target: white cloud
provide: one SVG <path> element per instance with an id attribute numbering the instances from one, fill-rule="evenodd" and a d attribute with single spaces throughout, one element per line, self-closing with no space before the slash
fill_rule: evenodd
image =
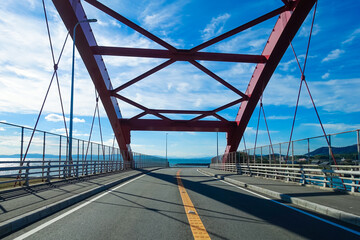
<path id="1" fill-rule="evenodd" d="M 156 29 L 160 33 L 166 36 L 169 30 L 173 31 L 174 26 L 176 26 L 181 20 L 181 14 L 179 14 L 180 10 L 190 1 L 179 0 L 167 5 L 162 1 L 150 1 L 150 3 L 140 15 L 141 20 L 146 28 L 150 30 Z"/>
<path id="2" fill-rule="evenodd" d="M 308 81 L 308 84 L 314 99 L 317 107 L 321 107 L 328 112 L 340 112 L 351 113 L 360 111 L 360 101 L 354 101 L 353 95 L 348 93 L 354 91 L 354 89 L 360 89 L 360 78 L 354 78 L 352 79 L 340 79 L 324 81 Z M 274 74 L 272 78 L 264 92 L 264 101 L 268 105 L 283 106 L 287 106 L 291 107 L 295 106 L 299 88 L 300 80 L 292 76 L 287 75 L 285 76 L 277 74 Z M 300 98 L 299 106 L 308 108 L 312 108 L 309 96 L 305 89 L 303 89 Z M 271 99 L 271 102 L 266 100 Z"/>
<path id="3" fill-rule="evenodd" d="M 0 126 L 0 131 L 5 131 L 5 128 L 1 127 Z"/>
<path id="4" fill-rule="evenodd" d="M 210 22 L 205 28 L 205 29 L 201 31 L 202 35 L 201 36 L 203 40 L 207 40 L 213 37 L 218 35 L 222 32 L 225 25 L 227 21 L 230 17 L 230 14 L 226 13 L 222 15 L 220 15 L 216 18 L 212 18 Z"/>
<path id="5" fill-rule="evenodd" d="M 286 72 L 290 70 L 291 71 L 293 71 L 297 68 L 294 68 L 290 69 L 290 66 L 294 64 L 295 62 L 296 64 L 296 60 L 295 59 L 291 59 L 293 60 L 290 60 L 286 62 L 281 62 L 279 65 L 279 66 L 282 71 L 286 71 Z"/>
<path id="6" fill-rule="evenodd" d="M 300 30 L 299 36 L 303 37 L 307 37 L 307 38 L 309 37 L 311 25 L 310 24 L 306 24 L 302 26 Z M 320 31 L 320 26 L 318 24 L 314 24 L 313 28 L 312 33 L 313 36 L 317 35 Z"/>
<path id="7" fill-rule="evenodd" d="M 271 31 L 271 29 L 258 29 L 254 30 L 250 28 L 237 35 L 236 36 L 229 39 L 230 40 L 225 40 L 221 42 L 216 45 L 216 49 L 223 52 L 237 52 L 240 50 L 245 50 L 250 53 L 254 53 L 258 54 L 259 51 L 263 49 L 267 40 L 268 36 Z"/>
<path id="8" fill-rule="evenodd" d="M 323 74 L 321 78 L 324 79 L 325 79 L 329 78 L 330 74 L 331 73 L 326 72 L 328 73 Z"/>
<path id="9" fill-rule="evenodd" d="M 52 132 L 60 135 L 64 135 L 64 136 L 66 135 L 66 131 L 65 128 L 62 128 L 58 129 L 53 129 L 49 132 Z M 86 134 L 82 133 L 77 133 L 79 132 L 75 129 L 74 131 L 73 129 L 73 137 L 89 137 L 89 134 L 85 133 Z M 68 133 L 70 132 L 68 131 L 67 131 Z"/>
<path id="10" fill-rule="evenodd" d="M 322 62 L 325 62 L 339 58 L 341 54 L 342 54 L 346 51 L 339 49 L 334 49 L 336 50 L 332 50 L 323 60 L 322 58 Z"/>
<path id="11" fill-rule="evenodd" d="M 347 39 L 342 42 L 342 44 L 349 44 L 353 42 L 360 34 L 360 28 L 357 29 L 351 34 L 350 35 Z"/>
<path id="12" fill-rule="evenodd" d="M 334 133 L 347 131 L 360 129 L 360 124 L 354 124 L 336 123 L 325 123 L 327 124 L 323 124 L 324 128 L 327 132 L 331 132 Z M 320 124 L 318 123 L 304 123 L 303 126 L 306 126 L 318 128 L 320 127 Z"/>
<path id="13" fill-rule="evenodd" d="M 252 136 L 256 134 L 256 129 L 252 127 L 246 127 L 245 133 L 246 135 L 250 135 Z M 267 130 L 258 129 L 258 135 L 268 134 Z M 271 133 L 269 134 L 276 133 L 279 131 L 274 131 L 270 130 L 269 132 Z"/>
<path id="14" fill-rule="evenodd" d="M 272 120 L 286 120 L 291 119 L 294 117 L 292 116 L 271 116 L 267 117 L 267 119 Z"/>
<path id="15" fill-rule="evenodd" d="M 47 121 L 52 122 L 61 122 L 63 121 L 63 117 L 62 115 L 54 114 L 48 114 L 45 118 Z M 73 122 L 76 123 L 85 123 L 85 119 L 80 119 L 75 117 L 74 119 L 73 117 Z M 66 117 L 65 116 L 65 120 L 68 122 L 70 119 Z"/>

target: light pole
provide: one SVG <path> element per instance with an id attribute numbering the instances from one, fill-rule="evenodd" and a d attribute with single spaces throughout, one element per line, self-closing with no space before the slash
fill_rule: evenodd
<path id="1" fill-rule="evenodd" d="M 218 161 L 218 155 L 219 157 L 218 148 L 218 130 L 217 133 L 217 163 Z"/>
<path id="2" fill-rule="evenodd" d="M 85 22 L 97 22 L 97 19 L 85 19 L 87 20 L 82 20 L 76 23 L 73 30 L 73 44 L 72 63 L 72 69 L 71 88 L 71 92 L 70 111 L 70 118 L 69 137 L 69 149 L 68 153 L 69 161 L 73 160 L 72 159 L 72 145 L 73 125 L 73 110 L 74 90 L 74 74 L 75 54 L 75 41 L 76 29 L 79 24 Z"/>
<path id="3" fill-rule="evenodd" d="M 168 161 L 167 154 L 167 139 L 168 133 L 166 133 L 166 161 Z"/>

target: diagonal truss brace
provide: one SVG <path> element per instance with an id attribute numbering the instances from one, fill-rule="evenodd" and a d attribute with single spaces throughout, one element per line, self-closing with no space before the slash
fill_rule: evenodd
<path id="1" fill-rule="evenodd" d="M 266 64 L 259 63 L 256 67 L 249 83 L 246 93 L 250 98 L 242 103 L 238 111 L 237 118 L 236 116 L 237 127 L 235 131 L 227 135 L 228 143 L 225 152 L 225 157 L 224 161 L 226 161 L 226 157 L 229 152 L 236 151 L 251 116 L 264 90 L 281 59 L 306 17 L 311 10 L 316 1 L 317 0 L 297 0 L 290 3 L 292 8 L 280 14 L 280 15 L 263 51 L 262 55 L 266 55 L 269 56 Z"/>
<path id="2" fill-rule="evenodd" d="M 83 22 L 76 30 L 76 46 L 95 86 L 102 102 L 116 137 L 119 147 L 122 151 L 124 161 L 125 160 L 131 160 L 132 156 L 128 153 L 131 152 L 130 143 L 130 132 L 123 129 L 118 120 L 122 118 L 122 117 L 119 107 L 115 98 L 111 96 L 109 90 L 112 90 L 112 86 L 105 65 L 101 56 L 97 56 L 92 54 L 91 46 L 96 46 L 97 44 L 91 29 L 89 23 Z M 64 0 L 53 0 L 53 2 L 66 27 L 72 36 L 74 27 L 79 21 L 86 20 L 86 15 L 80 1 Z"/>

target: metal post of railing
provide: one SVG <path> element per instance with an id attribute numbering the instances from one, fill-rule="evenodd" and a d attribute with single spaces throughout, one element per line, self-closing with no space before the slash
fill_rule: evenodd
<path id="1" fill-rule="evenodd" d="M 51 163 L 49 160 L 48 164 L 47 173 L 47 182 L 50 183 L 51 181 L 50 173 L 51 169 Z"/>
<path id="2" fill-rule="evenodd" d="M 79 173 L 79 165 L 80 151 L 80 141 L 78 138 L 77 145 L 78 145 L 77 152 L 77 157 L 76 172 L 76 176 L 78 179 Z"/>
<path id="3" fill-rule="evenodd" d="M 43 148 L 42 163 L 42 182 L 44 182 L 44 172 L 45 156 L 45 144 L 46 134 L 47 133 L 43 132 Z"/>
<path id="4" fill-rule="evenodd" d="M 110 158 L 111 150 L 111 149 L 112 148 L 108 147 L 109 151 L 108 162 L 109 160 L 110 167 L 110 171 L 113 171 L 112 160 L 112 158 Z"/>
<path id="5" fill-rule="evenodd" d="M 100 162 L 100 145 L 98 143 L 98 162 Z M 102 173 L 102 169 L 101 167 L 101 171 Z"/>
<path id="6" fill-rule="evenodd" d="M 256 157 L 255 151 L 256 151 L 254 147 L 254 157 L 253 155 L 254 163 L 255 166 L 256 162 L 255 156 Z"/>
<path id="7" fill-rule="evenodd" d="M 357 135 L 357 144 L 358 158 L 357 160 L 360 161 L 360 137 L 359 130 L 356 131 Z"/>
<path id="8" fill-rule="evenodd" d="M 271 151 L 271 147 L 269 144 L 269 150 L 268 148 L 269 154 L 269 164 L 271 165 L 272 164 Z"/>
<path id="9" fill-rule="evenodd" d="M 62 148 L 61 150 L 62 145 L 62 141 L 60 140 L 62 140 L 62 136 L 60 136 L 59 147 L 59 175 L 58 176 L 60 179 L 61 175 L 61 152 Z"/>
<path id="10" fill-rule="evenodd" d="M 279 143 L 279 158 L 280 168 L 282 163 L 282 158 L 281 147 L 281 143 Z"/>
<path id="11" fill-rule="evenodd" d="M 66 156 L 64 164 L 63 171 L 64 176 L 62 177 L 66 178 L 67 174 L 67 166 L 70 161 L 69 150 L 69 137 L 66 142 L 67 143 L 66 146 Z"/>
<path id="12" fill-rule="evenodd" d="M 261 145 L 260 149 L 261 153 L 261 164 L 263 164 L 263 149 Z M 256 150 L 255 151 L 256 153 Z"/>
<path id="13" fill-rule="evenodd" d="M 121 170 L 121 159 L 119 157 L 119 149 L 116 149 L 116 157 L 118 165 L 117 164 L 117 169 L 118 171 Z"/>
<path id="14" fill-rule="evenodd" d="M 291 142 L 292 148 L 292 164 L 294 164 L 294 142 L 293 141 Z"/>
<path id="15" fill-rule="evenodd" d="M 106 162 L 106 156 L 104 153 L 104 158 L 106 165 L 106 172 L 109 172 L 110 170 L 110 160 L 109 158 Z M 105 149 L 104 152 L 106 153 Z"/>
<path id="16" fill-rule="evenodd" d="M 307 155 L 308 159 L 307 161 L 309 165 L 310 163 L 310 140 L 311 139 L 307 138 L 308 151 Z"/>
<path id="17" fill-rule="evenodd" d="M 82 141 L 82 160 L 81 164 L 82 162 L 81 166 L 81 170 L 82 170 L 81 174 L 83 177 L 84 173 L 84 168 L 85 154 L 85 141 Z"/>
<path id="18" fill-rule="evenodd" d="M 332 161 L 331 146 L 332 148 L 331 141 L 331 135 L 328 135 L 329 145 L 329 160 L 330 164 L 333 164 Z"/>
<path id="19" fill-rule="evenodd" d="M 29 187 L 29 173 L 30 161 L 28 161 L 26 166 L 27 166 L 25 173 L 25 186 L 28 187 Z"/>
<path id="20" fill-rule="evenodd" d="M 93 148 L 93 144 L 91 143 L 90 142 L 90 164 L 92 162 Z M 88 175 L 88 166 L 89 162 L 88 164 L 89 161 L 86 161 L 85 171 L 85 175 Z"/>
<path id="21" fill-rule="evenodd" d="M 24 138 L 24 127 L 21 127 L 21 139 L 20 154 L 20 162 L 24 159 L 22 159 L 23 157 L 23 152 Z"/>

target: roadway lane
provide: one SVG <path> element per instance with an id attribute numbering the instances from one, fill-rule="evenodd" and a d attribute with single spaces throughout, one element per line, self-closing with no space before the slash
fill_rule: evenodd
<path id="1" fill-rule="evenodd" d="M 189 225 L 177 183 L 176 174 L 179 169 L 170 168 L 152 172 L 121 187 L 101 197 L 92 197 L 94 201 L 75 211 L 76 207 L 86 202 L 75 205 L 7 237 L 7 239 L 12 239 L 47 223 L 69 211 L 74 211 L 66 216 L 29 236 L 27 239 L 193 239 L 193 235 Z M 196 209 L 205 228 L 211 239 L 360 239 L 354 234 L 346 231 L 259 197 L 218 180 L 205 176 L 194 169 L 182 169 L 180 173 L 181 180 L 192 202 Z"/>

